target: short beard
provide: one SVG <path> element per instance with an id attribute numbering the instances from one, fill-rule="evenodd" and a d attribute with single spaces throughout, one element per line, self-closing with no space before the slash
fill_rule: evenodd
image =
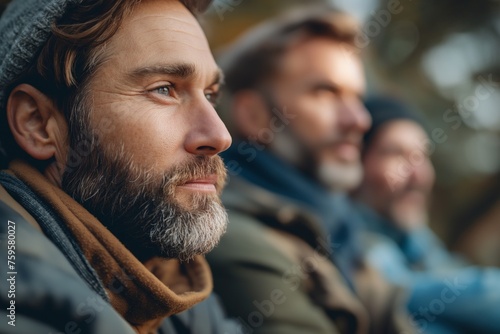
<path id="1" fill-rule="evenodd" d="M 276 154 L 315 180 L 324 187 L 332 191 L 341 192 L 348 192 L 354 189 L 361 183 L 363 176 L 363 167 L 361 163 L 323 162 L 319 161 L 317 154 L 319 147 L 312 148 L 308 146 L 289 130 L 285 130 L 275 135 L 275 140 L 269 144 L 269 148 Z"/>
<path id="2" fill-rule="evenodd" d="M 327 187 L 332 190 L 342 192 L 349 192 L 356 188 L 361 183 L 363 176 L 363 168 L 361 164 L 353 164 L 347 165 L 340 163 L 323 163 L 318 166 L 317 171 L 318 179 Z"/>
<path id="3" fill-rule="evenodd" d="M 65 172 L 62 181 L 62 189 L 80 203 L 104 225 L 141 261 L 157 256 L 187 261 L 198 255 L 206 254 L 215 247 L 226 230 L 227 222 L 227 214 L 218 197 L 226 180 L 226 170 L 220 157 L 197 156 L 185 162 L 177 164 L 163 174 L 154 173 L 137 166 L 123 148 L 115 150 L 113 154 L 89 130 L 80 129 L 91 137 L 92 146 L 87 156 L 74 168 Z M 218 194 L 212 195 L 193 193 L 185 203 L 180 203 L 176 197 L 177 186 L 189 180 L 203 178 L 213 173 L 219 177 L 216 186 Z"/>

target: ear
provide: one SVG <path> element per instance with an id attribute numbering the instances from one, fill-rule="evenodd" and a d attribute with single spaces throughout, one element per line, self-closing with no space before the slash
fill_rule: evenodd
<path id="1" fill-rule="evenodd" d="M 244 90 L 237 93 L 233 96 L 232 110 L 233 114 L 233 118 L 236 128 L 241 135 L 246 138 L 257 138 L 258 134 L 261 129 L 269 127 L 269 123 L 271 119 L 271 111 L 263 98 L 262 95 L 255 91 L 251 90 Z"/>
<path id="2" fill-rule="evenodd" d="M 51 99 L 34 87 L 27 84 L 22 84 L 14 88 L 9 97 L 7 104 L 7 119 L 14 138 L 18 145 L 30 156 L 37 160 L 47 160 L 55 157 L 65 140 L 66 126 L 64 118 L 54 105 Z"/>

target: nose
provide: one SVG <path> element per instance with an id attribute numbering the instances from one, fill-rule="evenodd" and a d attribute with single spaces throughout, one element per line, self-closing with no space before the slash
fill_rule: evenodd
<path id="1" fill-rule="evenodd" d="M 353 130 L 363 134 L 371 127 L 372 120 L 370 115 L 359 98 L 355 97 L 356 98 L 344 98 L 339 119 L 340 124 L 344 129 L 353 131 Z"/>
<path id="2" fill-rule="evenodd" d="M 197 106 L 194 106 L 192 116 L 190 119 L 190 131 L 189 131 L 185 141 L 185 148 L 188 152 L 196 155 L 213 156 L 228 149 L 232 141 L 231 137 L 226 127 L 212 105 L 203 96 L 201 102 L 197 103 Z"/>

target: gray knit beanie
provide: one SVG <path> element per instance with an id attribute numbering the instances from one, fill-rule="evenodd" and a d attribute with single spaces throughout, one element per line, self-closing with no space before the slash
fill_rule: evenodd
<path id="1" fill-rule="evenodd" d="M 65 14 L 70 6 L 80 4 L 83 0 L 12 0 L 5 9 L 0 19 L 0 114 L 0 120 L 5 120 L 5 115 L 1 115 L 1 113 L 6 113 L 5 108 L 7 97 L 7 89 L 10 84 L 27 70 L 34 62 L 39 53 L 50 37 L 52 25 Z M 0 142 L 0 168 L 6 168 L 8 160 L 6 150 L 5 143 Z M 0 124 L 1 131 L 6 131 L 6 124 Z"/>
<path id="2" fill-rule="evenodd" d="M 40 51 L 47 41 L 50 35 L 52 24 L 64 15 L 69 6 L 79 4 L 83 0 L 13 0 L 7 7 L 0 19 L 0 105 L 3 113 L 6 96 L 6 90 L 8 85 L 28 68 L 34 61 Z"/>

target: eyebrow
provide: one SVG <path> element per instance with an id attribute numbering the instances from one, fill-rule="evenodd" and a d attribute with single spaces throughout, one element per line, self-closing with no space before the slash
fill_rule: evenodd
<path id="1" fill-rule="evenodd" d="M 195 65 L 188 63 L 179 63 L 177 64 L 169 64 L 161 65 L 149 66 L 138 68 L 132 71 L 129 75 L 131 79 L 138 79 L 149 76 L 158 75 L 167 75 L 176 77 L 182 79 L 187 79 L 196 75 L 197 71 Z M 213 78 L 210 85 L 219 84 L 224 84 L 224 76 L 222 71 L 219 67 L 213 74 Z"/>

